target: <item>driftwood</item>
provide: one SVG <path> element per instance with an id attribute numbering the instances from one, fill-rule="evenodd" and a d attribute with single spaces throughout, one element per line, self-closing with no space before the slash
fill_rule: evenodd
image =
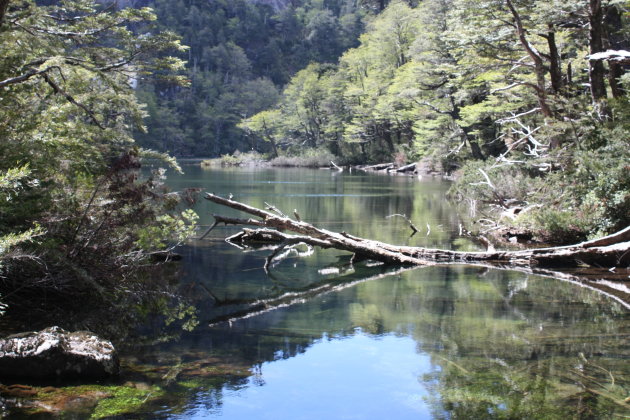
<path id="1" fill-rule="evenodd" d="M 384 163 L 372 165 L 362 166 L 357 167 L 357 170 L 358 169 L 366 171 L 378 171 L 389 170 L 394 168 L 395 164 L 391 162 L 389 163 Z"/>
<path id="2" fill-rule="evenodd" d="M 395 217 L 400 217 L 404 219 L 408 224 L 412 231 L 412 235 L 411 236 L 415 235 L 419 230 L 408 217 L 404 214 L 393 214 L 385 217 L 388 219 Z"/>
<path id="3" fill-rule="evenodd" d="M 403 166 L 395 170 L 397 171 L 395 172 L 402 173 L 412 172 L 416 170 L 416 164 L 414 161 L 414 163 L 406 165 Z"/>
<path id="4" fill-rule="evenodd" d="M 273 243 L 272 253 L 268 256 L 264 268 L 268 269 L 275 259 L 281 259 L 298 244 L 305 244 L 316 247 L 338 249 L 353 253 L 351 263 L 366 260 L 373 260 L 392 266 L 408 267 L 458 263 L 518 271 L 552 277 L 596 290 L 614 299 L 630 310 L 630 292 L 627 287 L 627 275 L 622 275 L 630 266 L 630 226 L 609 236 L 573 245 L 513 251 L 468 252 L 395 245 L 357 237 L 345 232 L 335 232 L 320 228 L 305 222 L 253 207 L 240 202 L 220 197 L 213 194 L 207 194 L 205 198 L 217 204 L 247 213 L 258 218 L 236 218 L 214 215 L 215 222 L 211 229 L 219 224 L 252 226 L 256 229 L 246 228 L 225 240 L 244 249 L 246 244 L 254 242 Z M 585 266 L 600 268 L 595 274 L 582 275 L 579 271 L 588 271 Z M 267 309 L 273 305 L 268 302 Z"/>
<path id="5" fill-rule="evenodd" d="M 586 264 L 592 266 L 609 268 L 614 267 L 628 267 L 630 263 L 630 227 L 606 237 L 573 245 L 513 251 L 468 252 L 394 245 L 357 237 L 344 232 L 335 232 L 319 228 L 303 221 L 298 221 L 259 209 L 234 200 L 230 200 L 208 193 L 205 198 L 215 203 L 248 213 L 261 219 L 240 219 L 215 216 L 215 225 L 219 223 L 256 226 L 262 229 L 244 234 L 239 240 L 246 240 L 256 233 L 261 233 L 285 246 L 295 244 L 300 242 L 324 248 L 334 248 L 351 252 L 360 257 L 382 262 L 387 264 L 406 265 L 430 265 L 435 263 L 454 262 L 470 263 L 475 262 L 525 267 L 574 267 Z M 292 231 L 298 235 L 284 233 L 284 231 Z"/>

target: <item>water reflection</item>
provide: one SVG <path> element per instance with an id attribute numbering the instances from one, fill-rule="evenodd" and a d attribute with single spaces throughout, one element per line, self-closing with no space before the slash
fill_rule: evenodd
<path id="1" fill-rule="evenodd" d="M 238 387 L 224 387 L 220 396 L 212 392 L 205 395 L 192 407 L 183 414 L 173 418 L 208 418 L 207 406 L 220 407 L 220 415 L 225 418 L 295 419 L 350 418 L 384 418 L 409 419 L 428 418 L 430 413 L 426 402 L 427 392 L 417 379 L 419 373 L 429 371 L 431 363 L 428 357 L 414 352 L 415 344 L 411 338 L 389 334 L 375 338 L 358 331 L 353 336 L 341 338 L 325 336 L 314 342 L 308 351 L 291 358 L 282 359 L 258 365 L 245 385 Z M 350 376 L 346 374 L 349 370 L 355 373 Z"/>
<path id="2" fill-rule="evenodd" d="M 180 250 L 184 261 L 172 283 L 173 291 L 195 307 L 198 326 L 191 331 L 165 327 L 163 314 L 145 323 L 141 334 L 154 340 L 122 342 L 124 376 L 121 381 L 144 387 L 157 386 L 162 392 L 149 396 L 116 418 L 310 418 L 518 419 L 611 418 L 630 414 L 626 399 L 630 391 L 630 317 L 622 305 L 596 292 L 567 282 L 517 272 L 467 266 L 427 267 L 394 271 L 362 264 L 348 265 L 349 255 L 333 250 L 319 250 L 307 258 L 290 257 L 278 264 L 269 276 L 262 268 L 269 250 L 254 249 L 240 250 L 222 241 L 239 228 L 219 227 L 205 241 L 195 241 Z M 244 170 L 208 171 L 189 166 L 186 176 L 170 178 L 174 189 L 197 187 L 226 195 L 232 192 L 237 199 L 262 208 L 266 200 L 288 213 L 297 208 L 303 219 L 328 228 L 395 243 L 449 248 L 458 240 L 458 215 L 445 199 L 445 183 L 303 170 Z M 418 227 L 431 226 L 431 230 L 411 237 L 405 221 L 384 219 L 393 212 L 407 214 Z M 205 225 L 212 223 L 212 212 L 236 216 L 201 199 L 196 205 Z M 232 321 L 235 315 L 256 313 L 252 317 Z"/>
<path id="3" fill-rule="evenodd" d="M 453 205 L 444 198 L 449 184 L 438 179 L 421 181 L 408 177 L 393 177 L 331 172 L 324 170 L 285 169 L 281 170 L 254 168 L 248 169 L 204 170 L 193 166 L 185 168 L 186 175 L 169 177 L 169 183 L 176 189 L 195 187 L 224 196 L 233 194 L 235 199 L 264 209 L 266 201 L 272 204 L 288 215 L 296 208 L 302 219 L 322 227 L 393 243 L 426 246 L 450 247 L 458 229 L 459 219 Z M 228 216 L 242 216 L 242 214 L 230 209 L 222 208 L 203 199 L 195 206 L 201 217 L 201 224 L 210 225 L 213 221 L 211 214 L 216 213 Z M 398 218 L 384 219 L 394 213 L 405 214 L 423 231 L 409 240 L 410 230 L 405 221 Z M 225 232 L 216 232 L 213 238 L 224 238 Z"/>
<path id="4" fill-rule="evenodd" d="M 294 305 L 235 322 L 198 330 L 179 341 L 145 353 L 149 360 L 170 360 L 175 354 L 183 367 L 177 380 L 189 388 L 180 396 L 188 402 L 163 412 L 164 417 L 182 418 L 197 417 L 249 418 L 253 415 L 274 418 L 389 418 L 385 413 L 395 413 L 397 418 L 564 418 L 605 418 L 628 411 L 623 400 L 627 395 L 630 322 L 624 309 L 595 292 L 540 277 L 511 272 L 457 266 L 421 268 L 359 284 Z M 224 383 L 211 373 L 223 363 L 233 367 L 222 371 Z M 141 356 L 136 363 L 146 363 Z M 174 394 L 183 388 L 172 388 Z"/>
<path id="5" fill-rule="evenodd" d="M 199 360 L 214 357 L 237 368 L 223 370 L 223 383 L 202 369 L 183 369 L 177 380 L 188 387 L 182 396 L 188 403 L 161 412 L 167 418 L 211 417 L 338 418 L 606 418 L 627 413 L 630 324 L 627 311 L 617 303 L 593 291 L 551 279 L 514 272 L 460 266 L 416 269 L 361 283 L 360 279 L 378 277 L 378 269 L 357 266 L 340 278 L 328 267 L 336 267 L 343 273 L 344 261 L 336 251 L 319 251 L 309 258 L 284 260 L 268 277 L 261 269 L 268 251 L 234 249 L 220 241 L 235 228 L 216 229 L 209 241 L 183 249 L 187 263 L 183 283 L 191 290 L 203 321 L 244 310 L 257 302 L 274 302 L 288 292 L 296 292 L 317 285 L 354 284 L 242 320 L 199 329 L 176 342 L 148 352 L 157 360 L 176 354 L 180 363 L 199 364 Z M 199 172 L 199 186 L 262 207 L 267 200 L 287 212 L 298 208 L 302 218 L 326 227 L 394 243 L 450 247 L 457 238 L 458 215 L 443 197 L 447 185 L 406 179 L 340 174 L 334 177 L 324 171 L 263 171 Z M 433 226 L 430 234 L 409 238 L 406 224 L 384 220 L 391 213 L 406 213 L 416 224 Z M 199 203 L 207 214 L 226 210 Z"/>

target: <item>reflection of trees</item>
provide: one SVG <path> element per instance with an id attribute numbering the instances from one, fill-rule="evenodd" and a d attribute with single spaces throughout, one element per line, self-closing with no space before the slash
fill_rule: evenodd
<path id="1" fill-rule="evenodd" d="M 344 289 L 342 281 L 332 291 L 298 304 L 212 328 L 184 334 L 179 341 L 135 352 L 139 364 L 153 364 L 158 381 L 167 376 L 169 366 L 178 365 L 176 380 L 170 385 L 174 398 L 199 400 L 201 393 L 208 407 L 215 409 L 221 405 L 221 388 L 263 383 L 256 376 L 256 367 L 265 362 L 292 357 L 305 351 L 317 341 L 351 335 L 359 328 L 366 333 L 376 335 L 395 333 L 413 336 L 419 351 L 431 355 L 433 370 L 417 379 L 430 393 L 434 418 L 577 418 L 604 418 L 623 411 L 623 397 L 628 388 L 627 345 L 629 322 L 619 307 L 594 292 L 568 284 L 520 273 L 458 266 L 444 268 L 428 267 L 393 274 L 381 280 L 361 282 L 369 271 L 358 267 L 355 273 L 344 277 L 360 283 Z"/>
<path id="2" fill-rule="evenodd" d="M 379 282 L 364 284 L 360 292 L 362 310 L 351 311 L 357 324 L 367 331 L 375 332 L 374 325 L 384 324 L 384 331 L 410 332 L 417 341 L 419 350 L 431 354 L 435 367 L 433 372 L 419 379 L 432 393 L 435 418 L 556 418 L 569 415 L 579 418 L 605 417 L 629 409 L 623 401 L 628 389 L 627 345 L 628 321 L 618 317 L 624 310 L 593 292 L 570 285 L 516 273 L 470 268 L 454 269 L 430 269 L 405 273 L 395 283 Z M 413 281 L 421 272 L 424 279 Z"/>
<path id="3" fill-rule="evenodd" d="M 458 218 L 452 204 L 444 199 L 449 183 L 436 181 L 420 182 L 414 178 L 342 173 L 333 177 L 328 171 L 286 170 L 263 169 L 248 171 L 212 171 L 201 174 L 207 178 L 207 185 L 198 185 L 225 196 L 233 192 L 235 199 L 263 209 L 267 201 L 289 215 L 296 208 L 302 219 L 336 231 L 344 230 L 355 235 L 372 238 L 391 243 L 404 243 L 409 235 L 409 228 L 403 221 L 386 220 L 385 216 L 395 213 L 405 213 L 420 227 L 431 225 L 431 234 L 427 237 L 425 230 L 410 241 L 409 245 L 449 246 L 450 232 L 456 230 Z M 212 210 L 208 211 L 208 203 L 199 202 L 196 209 L 202 216 L 212 214 Z M 231 213 L 222 208 L 220 213 L 229 216 L 238 216 L 237 212 Z M 202 219 L 202 223 L 212 223 L 210 219 Z"/>

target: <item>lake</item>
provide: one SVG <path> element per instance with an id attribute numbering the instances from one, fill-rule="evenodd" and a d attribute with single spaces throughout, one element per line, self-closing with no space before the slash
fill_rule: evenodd
<path id="1" fill-rule="evenodd" d="M 146 398 L 114 413 L 120 418 L 210 419 L 513 419 L 618 418 L 629 415 L 630 319 L 623 305 L 595 291 L 562 281 L 519 272 L 462 265 L 393 269 L 364 262 L 350 265 L 350 255 L 341 251 L 299 248 L 265 272 L 262 267 L 272 250 L 268 247 L 239 249 L 223 240 L 240 229 L 232 226 L 215 228 L 205 240 L 193 240 L 178 250 L 184 258 L 169 281 L 185 303 L 150 318 L 139 329 L 147 340 L 122 344 L 124 381 L 146 391 Z M 295 209 L 304 220 L 328 229 L 399 244 L 473 250 L 477 245 L 460 235 L 460 210 L 445 198 L 450 183 L 434 178 L 398 177 L 310 169 L 206 169 L 187 164 L 184 175 L 169 175 L 168 184 L 175 190 L 193 186 L 263 208 L 266 202 L 291 215 Z M 201 216 L 199 234 L 213 222 L 211 214 L 245 216 L 200 199 L 194 207 Z M 392 214 L 406 214 L 421 231 L 413 236 L 405 220 Z M 91 411 L 85 416 L 106 417 L 106 411 Z"/>

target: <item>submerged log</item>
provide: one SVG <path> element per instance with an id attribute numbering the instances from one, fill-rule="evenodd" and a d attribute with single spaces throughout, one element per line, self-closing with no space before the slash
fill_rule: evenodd
<path id="1" fill-rule="evenodd" d="M 279 243 L 280 250 L 276 250 L 275 256 L 286 246 L 303 243 L 324 248 L 334 248 L 354 253 L 358 257 L 396 265 L 430 265 L 438 263 L 479 263 L 518 267 L 544 267 L 567 268 L 585 265 L 608 268 L 630 266 L 630 227 L 606 237 L 573 245 L 513 251 L 469 252 L 394 245 L 353 236 L 344 232 L 339 233 L 316 227 L 303 221 L 298 221 L 247 205 L 240 202 L 223 198 L 213 194 L 207 194 L 205 198 L 217 204 L 241 211 L 260 218 L 262 220 L 228 218 L 220 216 L 215 216 L 217 223 L 251 225 L 260 229 L 246 231 L 239 237 L 239 241 L 246 241 L 256 236 L 262 236 Z M 291 230 L 299 235 L 283 233 Z"/>
<path id="2" fill-rule="evenodd" d="M 388 163 L 383 163 L 372 165 L 362 166 L 356 168 L 366 171 L 384 171 L 389 170 L 394 168 L 394 164 L 395 163 L 392 162 Z"/>

